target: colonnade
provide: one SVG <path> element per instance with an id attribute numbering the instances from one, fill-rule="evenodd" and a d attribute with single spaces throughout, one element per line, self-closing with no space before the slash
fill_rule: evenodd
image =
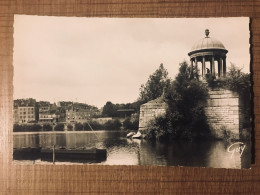
<path id="1" fill-rule="evenodd" d="M 210 74 L 219 78 L 221 77 L 225 77 L 226 75 L 226 57 L 206 56 L 198 56 L 190 59 L 192 68 L 194 66 L 193 61 L 195 64 L 196 69 L 198 66 L 198 62 L 201 62 L 202 66 L 201 71 L 201 75 L 204 79 L 206 74 Z M 206 67 L 206 61 L 209 61 L 210 63 L 210 69 L 207 70 Z M 217 61 L 218 67 L 217 65 L 218 70 L 216 73 L 215 61 Z"/>

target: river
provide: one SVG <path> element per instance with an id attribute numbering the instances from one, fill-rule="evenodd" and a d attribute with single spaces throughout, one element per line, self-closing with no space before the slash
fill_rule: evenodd
<path id="1" fill-rule="evenodd" d="M 203 167 L 228 168 L 250 168 L 251 162 L 251 142 L 243 142 L 243 152 L 235 150 L 237 145 L 235 142 L 215 141 L 202 141 L 198 142 L 180 141 L 173 141 L 169 143 L 158 142 L 150 142 L 143 139 L 128 139 L 125 137 L 126 133 L 121 131 L 113 131 L 73 132 L 52 132 L 30 133 L 14 133 L 14 148 L 31 147 L 52 147 L 54 144 L 57 147 L 76 148 L 83 147 L 89 148 L 94 147 L 107 149 L 107 160 L 96 164 L 111 165 L 157 165 Z M 40 159 L 35 161 L 15 160 L 16 163 L 25 164 L 31 163 L 40 164 L 44 164 L 49 162 L 42 162 Z M 55 164 L 73 164 L 72 162 L 58 163 Z"/>

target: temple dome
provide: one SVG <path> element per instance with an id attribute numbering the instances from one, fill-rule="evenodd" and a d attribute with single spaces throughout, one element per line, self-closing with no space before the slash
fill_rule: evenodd
<path id="1" fill-rule="evenodd" d="M 228 52 L 225 48 L 222 42 L 216 39 L 209 37 L 209 30 L 207 29 L 206 28 L 205 33 L 206 36 L 195 43 L 191 49 L 191 50 L 188 54 L 189 56 L 193 56 L 194 53 L 196 55 L 202 52 L 204 52 L 203 56 L 205 53 L 206 52 L 220 52 L 224 54 L 226 54 Z"/>
<path id="2" fill-rule="evenodd" d="M 191 51 L 199 50 L 210 49 L 222 49 L 226 50 L 223 44 L 223 43 L 218 40 L 207 36 L 207 37 L 201 39 L 195 43 L 191 49 Z"/>

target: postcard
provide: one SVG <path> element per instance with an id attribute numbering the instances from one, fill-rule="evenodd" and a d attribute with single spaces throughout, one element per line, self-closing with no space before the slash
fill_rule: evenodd
<path id="1" fill-rule="evenodd" d="M 14 68 L 13 125 L 13 162 L 19 164 L 33 164 L 126 165 L 175 166 L 247 169 L 251 167 L 252 157 L 252 88 L 250 66 L 250 40 L 249 17 L 217 18 L 97 18 L 14 15 L 14 47 L 13 64 Z"/>

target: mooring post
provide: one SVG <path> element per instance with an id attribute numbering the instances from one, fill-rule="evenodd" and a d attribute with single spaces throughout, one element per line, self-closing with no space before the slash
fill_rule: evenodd
<path id="1" fill-rule="evenodd" d="M 53 145 L 53 164 L 55 164 L 55 145 Z"/>

